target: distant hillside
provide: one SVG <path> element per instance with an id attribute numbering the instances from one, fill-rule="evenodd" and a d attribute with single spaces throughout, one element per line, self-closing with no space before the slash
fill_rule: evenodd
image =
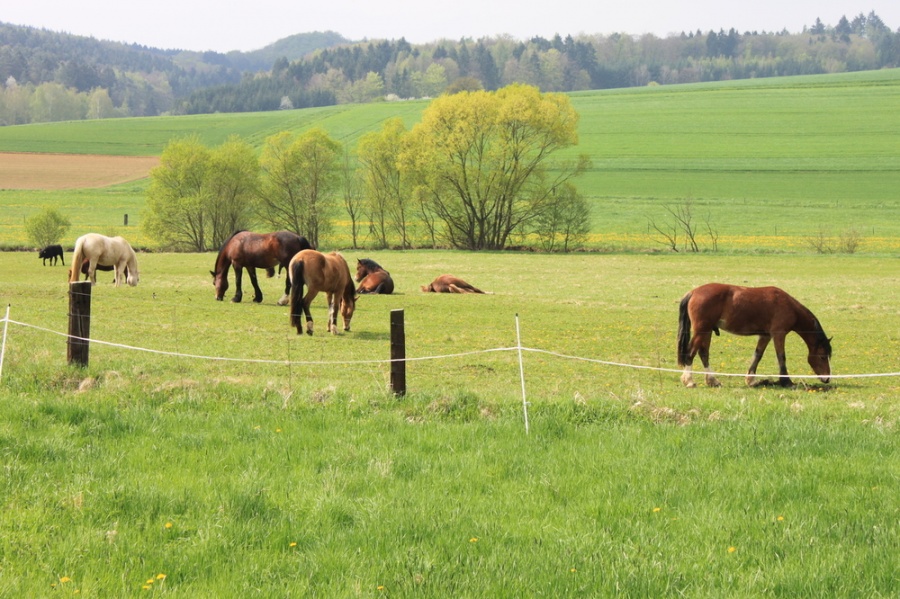
<path id="1" fill-rule="evenodd" d="M 349 42 L 339 34 L 332 32 L 317 32 L 294 35 L 252 52 L 231 52 L 227 54 L 154 48 L 4 23 L 0 22 L 0 125 L 127 116 L 151 116 L 179 112 L 185 99 L 197 90 L 238 83 L 247 72 L 269 71 L 275 62 L 299 60 L 313 52 Z"/>
<path id="2" fill-rule="evenodd" d="M 283 58 L 292 61 L 301 59 L 320 49 L 330 48 L 352 43 L 337 32 L 328 31 L 297 34 L 279 40 L 261 49 L 248 52 L 242 52 L 234 51 L 227 54 L 230 64 L 241 71 L 269 71 L 276 61 Z"/>

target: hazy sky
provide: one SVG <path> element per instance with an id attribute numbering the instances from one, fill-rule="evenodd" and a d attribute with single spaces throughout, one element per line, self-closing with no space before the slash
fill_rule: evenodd
<path id="1" fill-rule="evenodd" d="M 695 0 L 687 3 L 670 0 L 628 0 L 612 2 L 603 0 L 450 0 L 442 2 L 419 0 L 152 0 L 4 0 L 0 13 L 0 22 L 29 26 L 166 49 L 213 50 L 221 52 L 255 50 L 292 34 L 332 30 L 352 40 L 405 38 L 415 44 L 446 38 L 454 40 L 506 34 L 522 40 L 538 35 L 549 38 L 556 34 L 600 33 L 655 34 L 662 37 L 684 31 L 731 29 L 799 32 L 819 18 L 827 25 L 835 25 L 843 14 L 850 18 L 873 11 L 895 32 L 900 26 L 900 0 Z"/>

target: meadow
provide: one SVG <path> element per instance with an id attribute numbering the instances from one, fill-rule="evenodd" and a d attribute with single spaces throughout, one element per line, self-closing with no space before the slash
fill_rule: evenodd
<path id="1" fill-rule="evenodd" d="M 0 596 L 166 596 L 481 597 L 489 596 L 890 597 L 900 588 L 900 467 L 896 458 L 900 381 L 900 279 L 896 151 L 898 72 L 578 94 L 572 98 L 582 115 L 582 144 L 595 161 L 584 181 L 596 209 L 590 252 L 562 253 L 352 250 L 340 235 L 328 241 L 351 261 L 369 256 L 392 272 L 396 294 L 361 298 L 349 333 L 324 335 L 324 300 L 312 307 L 318 334 L 298 336 L 277 301 L 284 281 L 262 279 L 263 304 L 215 302 L 210 274 L 215 255 L 140 252 L 140 285 L 115 289 L 107 272 L 92 289 L 90 365 L 84 368 L 66 365 L 67 268 L 42 265 L 35 252 L 0 252 L 0 308 L 9 310 L 0 385 Z M 747 387 L 742 379 L 755 342 L 726 334 L 712 340 L 712 368 L 725 374 L 721 388 L 683 389 L 674 359 L 678 300 L 693 286 L 710 281 L 781 286 L 813 310 L 834 342 L 833 381 L 825 386 L 811 375 L 802 341 L 791 335 L 785 352 L 795 387 Z M 0 150 L 154 155 L 169 137 L 195 132 L 215 144 L 233 131 L 259 139 L 284 128 L 320 125 L 349 142 L 400 110 L 412 124 L 425 103 L 413 102 L 266 114 L 180 117 L 0 128 Z M 125 234 L 151 249 L 139 228 L 144 182 L 108 188 L 59 192 L 0 191 L 2 246 L 19 247 L 21 218 L 38 205 L 56 205 L 72 217 L 74 230 Z M 647 235 L 647 216 L 686 198 L 711 212 L 720 229 L 719 252 L 663 252 Z M 405 310 L 408 394 L 397 398 L 389 392 L 389 313 Z M 855 254 L 813 252 L 806 239 L 822 228 L 864 230 L 863 246 Z M 418 287 L 448 271 L 492 293 L 474 296 L 422 294 Z M 777 369 L 771 347 L 759 369 L 769 376 Z"/>

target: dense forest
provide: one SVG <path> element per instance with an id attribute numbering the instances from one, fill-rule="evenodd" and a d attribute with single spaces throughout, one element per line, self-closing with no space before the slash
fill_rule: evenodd
<path id="1" fill-rule="evenodd" d="M 350 42 L 334 32 L 294 35 L 255 52 L 206 53 L 156 49 L 0 23 L 0 125 L 61 120 L 194 113 L 259 111 L 408 98 L 423 98 L 463 89 L 495 89 L 515 82 L 534 85 L 545 91 L 566 91 L 867 70 L 900 66 L 900 30 L 894 31 L 872 12 L 826 26 L 818 17 L 800 33 L 780 32 L 697 31 L 661 38 L 650 34 L 637 37 L 624 34 L 538 37 L 525 41 L 505 36 L 414 45 L 403 40 Z"/>

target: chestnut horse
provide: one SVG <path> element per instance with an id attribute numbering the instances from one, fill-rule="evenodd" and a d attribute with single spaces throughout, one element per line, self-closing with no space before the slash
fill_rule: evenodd
<path id="1" fill-rule="evenodd" d="M 475 287 L 463 280 L 449 274 L 445 274 L 438 277 L 428 285 L 421 286 L 421 290 L 424 292 L 449 293 L 471 293 L 484 294 L 485 292 Z"/>
<path id="2" fill-rule="evenodd" d="M 350 324 L 355 308 L 356 297 L 353 282 L 347 262 L 340 253 L 334 252 L 324 254 L 315 250 L 309 249 L 298 252 L 292 259 L 288 267 L 289 277 L 292 283 L 290 295 L 290 325 L 296 327 L 298 335 L 302 333 L 301 315 L 306 314 L 306 334 L 313 335 L 313 321 L 310 310 L 311 303 L 320 291 L 325 292 L 329 308 L 327 329 L 334 334 L 338 334 L 337 323 L 337 313 L 341 313 L 345 331 L 350 331 Z M 304 284 L 309 288 L 308 294 L 303 295 Z"/>
<path id="3" fill-rule="evenodd" d="M 122 237 L 108 237 L 104 235 L 93 233 L 89 233 L 79 237 L 76 241 L 69 274 L 69 282 L 75 282 L 79 280 L 83 262 L 89 262 L 86 274 L 92 284 L 96 284 L 96 271 L 99 266 L 109 266 L 115 270 L 115 276 L 114 283 L 117 288 L 124 279 L 129 286 L 137 286 L 139 279 L 136 256 L 129 243 Z"/>
<path id="4" fill-rule="evenodd" d="M 288 231 L 282 231 L 266 234 L 260 234 L 242 230 L 236 232 L 224 242 L 218 253 L 213 271 L 210 271 L 215 289 L 215 300 L 222 301 L 228 286 L 228 269 L 234 267 L 236 291 L 231 301 L 237 303 L 242 302 L 242 269 L 246 269 L 254 290 L 254 302 L 259 303 L 263 302 L 263 295 L 258 283 L 255 268 L 265 268 L 268 279 L 275 275 L 275 265 L 286 268 L 295 253 L 312 247 L 306 238 Z M 290 279 L 286 276 L 284 296 L 278 301 L 278 305 L 285 305 L 288 300 L 290 288 Z"/>
<path id="5" fill-rule="evenodd" d="M 696 387 L 692 379 L 692 362 L 698 352 L 706 372 L 706 385 L 711 386 L 721 385 L 709 370 L 709 350 L 712 333 L 719 335 L 719 329 L 738 335 L 758 335 L 759 339 L 746 378 L 746 383 L 754 387 L 757 367 L 770 341 L 774 342 L 779 369 L 779 381 L 782 386 L 792 385 L 786 368 L 785 337 L 790 332 L 796 332 L 808 346 L 808 362 L 823 383 L 829 383 L 830 376 L 831 341 L 812 312 L 791 296 L 777 287 L 754 288 L 714 283 L 709 283 L 696 288 L 686 294 L 680 302 L 678 334 L 678 364 L 685 368 L 680 380 L 688 387 Z"/>
<path id="6" fill-rule="evenodd" d="M 391 294 L 394 290 L 394 283 L 389 272 L 384 269 L 374 261 L 366 258 L 367 259 L 358 259 L 357 269 L 355 278 L 356 282 L 360 283 L 356 291 L 357 294 Z"/>

